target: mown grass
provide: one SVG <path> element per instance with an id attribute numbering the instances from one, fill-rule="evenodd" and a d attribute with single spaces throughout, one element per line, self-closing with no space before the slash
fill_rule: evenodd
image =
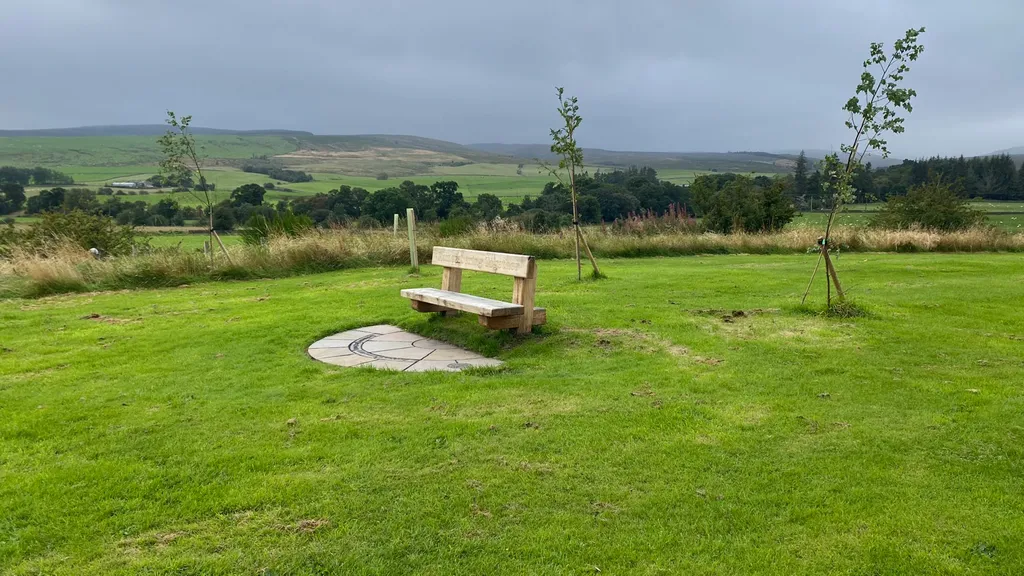
<path id="1" fill-rule="evenodd" d="M 697 257 L 603 262 L 607 281 L 576 283 L 570 262 L 541 262 L 537 303 L 548 308 L 549 326 L 526 338 L 484 332 L 471 317 L 437 320 L 410 311 L 399 288 L 440 285 L 440 270 L 426 266 L 420 277 L 387 267 L 270 281 L 218 283 L 172 289 L 1 302 L 0 312 L 0 571 L 12 574 L 608 573 L 675 574 L 1013 574 L 1024 570 L 1024 497 L 1020 483 L 1024 453 L 1024 400 L 1019 381 L 1024 359 L 1023 264 L 1017 255 L 861 255 L 841 261 L 844 283 L 869 316 L 835 320 L 794 309 L 813 264 L 814 255 Z M 408 374 L 337 368 L 308 359 L 304 347 L 327 333 L 385 321 L 471 347 L 506 361 L 502 370 L 460 374 Z M 509 279 L 468 273 L 462 286 L 473 293 L 508 298 Z"/>

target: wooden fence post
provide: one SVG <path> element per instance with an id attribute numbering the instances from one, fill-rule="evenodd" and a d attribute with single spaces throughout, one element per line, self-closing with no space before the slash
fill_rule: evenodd
<path id="1" fill-rule="evenodd" d="M 415 213 L 413 208 L 407 208 L 408 238 L 409 239 L 411 267 L 415 272 L 419 272 L 418 257 L 415 236 L 415 230 L 416 220 Z"/>
<path id="2" fill-rule="evenodd" d="M 395 213 L 394 216 L 393 233 L 393 237 L 397 237 L 397 234 L 399 226 L 399 214 Z"/>

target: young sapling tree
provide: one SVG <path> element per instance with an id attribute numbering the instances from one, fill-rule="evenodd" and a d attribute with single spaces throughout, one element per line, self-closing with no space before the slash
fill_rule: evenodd
<path id="1" fill-rule="evenodd" d="M 229 254 L 214 227 L 214 198 L 202 170 L 203 158 L 200 150 L 190 129 L 191 115 L 177 117 L 174 111 L 168 111 L 166 122 L 171 128 L 157 140 L 164 154 L 164 159 L 161 163 L 161 170 L 166 177 L 178 183 L 190 195 L 203 205 L 207 216 L 210 239 L 210 254 L 212 263 L 214 240 L 219 245 L 225 257 L 231 262 Z M 185 185 L 193 180 L 193 172 L 198 178 L 198 186 L 194 187 Z"/>
<path id="2" fill-rule="evenodd" d="M 829 254 L 831 247 L 831 236 L 837 216 L 843 206 L 856 198 L 852 182 L 856 171 L 861 168 L 863 159 L 868 152 L 876 151 L 885 159 L 890 154 L 885 137 L 888 133 L 899 134 L 905 132 L 903 112 L 912 113 L 912 99 L 917 96 L 916 90 L 902 86 L 905 76 L 910 69 L 909 63 L 916 61 L 925 49 L 918 37 L 926 31 L 922 28 L 906 30 L 905 36 L 895 42 L 891 53 L 887 55 L 883 43 L 871 43 L 869 58 L 863 62 L 863 70 L 855 93 L 842 108 L 849 114 L 845 126 L 853 132 L 852 143 L 841 145 L 842 160 L 838 153 L 832 153 L 823 159 L 821 171 L 823 189 L 832 192 L 832 205 L 827 221 L 824 236 L 818 240 L 819 256 L 802 302 L 806 300 L 815 275 L 822 260 L 826 263 L 827 305 L 832 306 L 831 286 L 834 282 L 840 302 L 846 297 Z"/>
<path id="3" fill-rule="evenodd" d="M 599 279 L 602 275 L 597 263 L 589 247 L 580 225 L 578 202 L 577 179 L 577 170 L 583 169 L 583 154 L 575 139 L 575 133 L 582 121 L 576 96 L 565 98 L 563 87 L 556 87 L 559 104 L 558 112 L 563 122 L 562 127 L 550 130 L 552 140 L 551 151 L 559 157 L 557 169 L 541 164 L 564 187 L 570 191 L 575 245 L 575 256 L 578 280 L 582 280 L 582 272 L 580 246 L 582 245 L 592 265 L 592 276 Z"/>

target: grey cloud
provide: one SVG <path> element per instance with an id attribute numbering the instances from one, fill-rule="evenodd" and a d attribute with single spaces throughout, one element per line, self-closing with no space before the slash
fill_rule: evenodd
<path id="1" fill-rule="evenodd" d="M 1017 29 L 1024 18 L 1024 6 L 1015 0 L 868 0 L 858 3 L 806 0 L 763 2 L 758 0 L 591 2 L 550 3 L 537 0 L 503 3 L 462 0 L 370 2 L 37 0 L 6 8 L 0 27 L 1 71 L 10 81 L 0 98 L 0 128 L 28 128 L 99 124 L 159 122 L 166 108 L 192 113 L 200 125 L 235 128 L 292 128 L 324 133 L 408 133 L 459 141 L 543 142 L 555 120 L 553 86 L 562 85 L 580 98 L 585 121 L 580 137 L 584 145 L 616 149 L 655 150 L 721 150 L 837 147 L 844 137 L 842 103 L 851 95 L 870 41 L 893 42 L 906 28 L 927 25 L 926 52 L 907 79 L 920 94 L 904 135 L 890 139 L 896 155 L 973 154 L 1024 144 L 1024 102 L 1019 98 L 1024 79 L 1017 71 L 1024 53 Z"/>

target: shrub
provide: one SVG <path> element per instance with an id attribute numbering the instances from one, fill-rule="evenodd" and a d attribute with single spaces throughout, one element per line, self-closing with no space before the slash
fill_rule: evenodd
<path id="1" fill-rule="evenodd" d="M 438 235 L 442 238 L 450 238 L 464 235 L 472 232 L 475 228 L 475 224 L 472 218 L 465 216 L 457 216 L 441 221 L 438 226 Z"/>
<path id="2" fill-rule="evenodd" d="M 515 218 L 525 230 L 534 233 L 543 233 L 554 230 L 559 230 L 562 226 L 562 218 L 560 214 L 539 209 L 532 209 L 524 212 Z"/>
<path id="3" fill-rule="evenodd" d="M 961 198 L 947 185 L 937 181 L 932 182 L 911 188 L 905 196 L 892 197 L 872 220 L 871 225 L 875 227 L 897 230 L 903 230 L 915 227 L 946 232 L 965 230 L 980 224 L 984 219 L 984 214 L 969 207 L 966 200 Z"/>
<path id="4" fill-rule="evenodd" d="M 215 208 L 213 214 L 213 228 L 218 231 L 230 231 L 235 227 L 236 223 L 234 212 L 230 206 L 221 205 Z"/>
<path id="5" fill-rule="evenodd" d="M 262 214 L 257 214 L 251 217 L 247 224 L 247 227 L 240 232 L 240 236 L 245 244 L 251 246 L 258 246 L 266 244 L 274 236 L 297 237 L 311 230 L 314 226 L 312 219 L 304 215 L 296 215 L 290 211 L 282 213 L 275 213 L 269 218 Z"/>
<path id="6" fill-rule="evenodd" d="M 95 215 L 76 210 L 66 213 L 53 212 L 44 214 L 41 221 L 33 224 L 23 232 L 13 229 L 0 238 L 0 243 L 7 245 L 8 249 L 17 248 L 35 253 L 47 254 L 53 246 L 64 243 L 70 243 L 84 250 L 95 248 L 106 254 L 119 255 L 131 253 L 132 246 L 136 243 L 134 226 L 117 224 L 113 219 L 107 216 Z"/>
<path id="7" fill-rule="evenodd" d="M 381 172 L 376 175 L 376 179 L 381 181 L 388 180 L 389 176 L 387 172 Z"/>
<path id="8" fill-rule="evenodd" d="M 0 214 L 9 214 L 21 210 L 25 203 L 26 197 L 23 186 L 15 183 L 5 183 L 0 185 Z"/>
<path id="9" fill-rule="evenodd" d="M 751 178 L 729 174 L 722 177 L 712 176 L 699 176 L 692 187 L 694 201 L 703 214 L 703 224 L 708 230 L 722 233 L 741 232 L 763 232 L 780 230 L 793 219 L 796 213 L 791 200 L 784 193 L 785 184 L 779 181 L 760 186 Z"/>

